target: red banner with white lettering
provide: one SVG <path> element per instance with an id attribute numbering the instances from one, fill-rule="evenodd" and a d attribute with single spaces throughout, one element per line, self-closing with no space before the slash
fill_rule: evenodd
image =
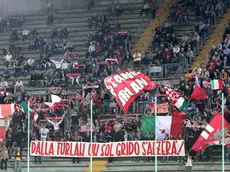
<path id="1" fill-rule="evenodd" d="M 145 75 L 138 71 L 131 71 L 129 72 L 121 72 L 117 74 L 112 75 L 104 79 L 104 82 L 106 87 L 111 93 L 115 98 L 118 103 L 125 113 L 128 109 L 133 100 L 141 94 L 142 90 L 148 90 L 153 89 L 155 85 L 148 76 Z"/>
<path id="2" fill-rule="evenodd" d="M 168 103 L 159 103 L 161 104 L 157 104 L 157 113 L 161 114 L 164 113 L 168 113 Z M 155 113 L 155 105 L 156 104 L 152 103 L 150 105 L 152 113 Z"/>
<path id="3" fill-rule="evenodd" d="M 92 143 L 92 156 L 100 158 L 107 157 L 125 157 L 148 156 L 184 156 L 185 154 L 184 144 L 184 140 L 166 140 L 162 141 L 133 141 L 121 142 L 99 143 Z M 91 153 L 90 152 L 90 143 L 86 142 L 64 142 L 42 141 L 32 141 L 31 144 L 30 154 L 33 156 L 41 156 L 64 157 L 90 157 Z"/>

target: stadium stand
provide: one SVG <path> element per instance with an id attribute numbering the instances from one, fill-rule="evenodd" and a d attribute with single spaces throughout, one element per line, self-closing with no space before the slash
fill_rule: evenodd
<path id="1" fill-rule="evenodd" d="M 149 111 L 150 94 L 157 95 L 159 103 L 169 103 L 169 112 L 161 116 L 171 115 L 177 111 L 172 102 L 164 97 L 167 93 L 166 88 L 161 86 L 161 80 L 169 80 L 163 85 L 172 87 L 191 104 L 183 110 L 190 117 L 181 124 L 184 128 L 183 134 L 175 138 L 165 135 L 164 140 L 185 140 L 185 151 L 193 156 L 193 172 L 216 172 L 221 171 L 221 150 L 219 144 L 197 152 L 190 150 L 193 144 L 201 133 L 202 129 L 190 126 L 206 126 L 217 111 L 221 112 L 221 101 L 219 92 L 210 88 L 211 80 L 222 80 L 224 84 L 223 91 L 226 97 L 225 119 L 229 122 L 229 65 L 229 18 L 230 14 L 228 1 L 199 1 L 195 4 L 190 1 L 178 1 L 162 0 L 155 4 L 151 1 L 146 3 L 120 1 L 120 3 L 103 1 L 97 2 L 90 1 L 90 6 L 53 10 L 43 13 L 23 14 L 19 20 L 16 16 L 7 17 L 2 19 L 0 46 L 3 51 L 1 55 L 3 60 L 0 66 L 2 76 L 1 109 L 3 104 L 15 104 L 13 114 L 7 114 L 4 122 L 11 118 L 6 135 L 6 141 L 1 144 L 2 157 L 6 146 L 10 158 L 8 162 L 8 171 L 14 171 L 15 165 L 14 151 L 19 147 L 21 168 L 25 171 L 27 163 L 26 157 L 27 153 L 26 135 L 27 131 L 27 115 L 24 103 L 30 103 L 31 117 L 31 140 L 68 141 L 89 142 L 89 104 L 91 97 L 94 101 L 93 116 L 95 131 L 94 141 L 103 142 L 138 140 L 143 139 L 140 132 L 141 124 L 140 119 L 144 116 L 151 116 L 153 111 Z M 105 88 L 103 80 L 108 76 L 124 70 L 138 69 L 160 85 L 152 92 L 144 92 L 130 105 L 127 116 L 118 106 L 115 100 Z M 120 171 L 129 172 L 154 171 L 154 157 L 142 158 L 125 157 L 102 159 L 93 158 L 93 172 L 113 172 Z M 31 156 L 30 171 L 59 172 L 65 171 L 86 172 L 90 171 L 89 158 L 83 158 L 35 157 Z M 158 156 L 158 172 L 169 172 L 184 171 L 183 157 L 164 157 Z M 208 99 L 201 101 L 191 100 L 191 95 L 194 90 L 195 86 L 200 86 L 208 95 Z M 55 107 L 47 104 L 59 96 L 63 106 Z M 226 160 L 230 158 L 230 149 L 226 146 Z M 142 10 L 151 12 L 148 17 L 140 14 Z M 225 162 L 225 171 L 229 171 L 230 162 Z M 55 126 L 59 119 L 61 125 Z M 4 26 L 4 22 L 13 24 Z M 53 94 L 59 95 L 53 98 Z M 21 104 L 17 108 L 16 104 Z M 45 138 L 41 138 L 44 133 Z"/>

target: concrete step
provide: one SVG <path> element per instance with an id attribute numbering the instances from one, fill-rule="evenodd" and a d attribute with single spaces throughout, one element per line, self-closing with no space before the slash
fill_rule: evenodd
<path id="1" fill-rule="evenodd" d="M 88 12 L 78 13 L 80 12 L 74 13 L 58 14 L 54 14 L 54 21 L 57 17 L 57 19 L 62 18 L 60 19 L 76 18 L 88 18 L 92 16 L 93 16 L 94 13 L 97 15 L 102 15 L 103 13 L 108 14 L 109 14 L 109 9 L 107 10 L 108 9 L 101 11 L 100 11 L 87 13 Z M 47 15 L 40 15 L 32 16 L 33 15 L 25 17 L 25 21 L 32 20 L 47 20 Z M 135 7 L 135 5 L 132 10 L 123 10 L 125 11 L 121 14 L 124 15 L 122 16 L 127 15 L 132 11 L 132 14 L 137 14 L 137 13 L 139 14 L 141 9 L 140 6 Z"/>
<path id="2" fill-rule="evenodd" d="M 61 168 L 63 169 L 55 168 L 49 168 L 51 169 L 37 167 L 37 168 L 30 169 L 30 172 L 41 172 L 42 169 L 42 172 L 67 172 L 65 171 L 74 172 L 85 172 L 85 169 L 87 168 L 82 169 L 76 168 L 63 168 L 65 169 Z M 11 168 L 8 168 L 7 172 L 15 172 L 14 167 L 9 167 Z M 25 167 L 26 168 L 22 168 L 21 172 L 27 172 L 27 168 Z"/>
<path id="3" fill-rule="evenodd" d="M 78 24 L 87 22 L 88 18 L 86 18 L 82 17 L 84 18 L 55 18 L 54 23 L 56 26 L 59 23 L 63 23 L 63 19 L 67 23 L 74 23 Z M 138 14 L 134 13 L 132 14 L 122 15 L 117 18 L 109 18 L 107 19 L 109 23 L 116 23 L 114 22 L 119 21 L 120 23 L 124 23 L 125 21 L 126 20 L 136 18 L 137 14 L 139 16 Z M 43 24 L 47 22 L 47 21 L 46 17 L 45 19 L 36 21 L 32 20 L 25 21 L 24 25 L 28 26 L 31 25 L 36 25 Z M 146 18 L 140 17 L 138 17 L 144 19 Z"/>
<path id="4" fill-rule="evenodd" d="M 136 171 L 141 172 L 141 171 L 145 172 L 150 171 L 154 171 L 154 167 L 155 163 L 140 162 L 134 163 L 130 162 L 130 163 L 127 162 L 123 163 L 114 162 L 107 164 L 105 169 L 102 171 L 107 172 L 115 172 L 122 171 L 127 172 L 131 171 L 135 172 Z M 201 171 L 199 172 L 210 171 L 212 172 L 217 171 L 221 171 L 221 163 L 220 161 L 218 162 L 193 162 L 193 168 L 192 166 L 193 171 Z M 169 171 L 173 172 L 180 171 L 184 171 L 184 163 L 170 162 L 165 163 L 159 162 L 157 165 L 158 171 L 163 172 Z M 228 170 L 226 171 L 230 171 L 230 163 L 228 162 L 225 163 L 225 168 Z"/>
<path id="5" fill-rule="evenodd" d="M 71 37 L 76 36 L 76 34 L 80 36 L 81 34 L 81 36 L 85 35 L 85 36 L 89 33 L 93 33 L 98 31 L 98 29 L 94 28 L 92 28 L 92 29 L 86 26 L 82 27 L 78 27 L 77 24 L 74 27 L 71 23 L 71 27 L 67 27 L 69 34 L 68 36 Z M 47 38 L 51 39 L 52 26 L 49 27 L 47 26 L 42 29 L 37 29 L 38 34 L 45 39 Z M 123 24 L 121 27 L 122 30 L 125 31 L 128 29 L 135 27 L 138 29 L 138 25 L 142 24 L 141 20 L 136 20 L 140 22 L 140 23 L 137 22 L 133 20 L 129 23 L 128 21 L 127 24 Z M 10 38 L 11 34 L 12 33 L 8 32 L 1 35 L 3 40 L 6 40 Z M 22 35 L 22 33 L 23 29 L 22 29 L 18 31 L 18 36 Z M 111 28 L 114 28 L 114 25 L 111 25 Z M 59 29 L 63 28 L 61 27 L 57 28 Z"/>

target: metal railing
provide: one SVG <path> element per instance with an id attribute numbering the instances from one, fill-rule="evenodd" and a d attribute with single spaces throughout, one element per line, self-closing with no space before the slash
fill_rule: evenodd
<path id="1" fill-rule="evenodd" d="M 101 110 L 101 113 L 105 115 L 115 115 L 117 116 L 126 114 L 120 109 L 120 108 L 118 104 L 114 101 L 104 100 L 103 102 L 103 106 Z M 138 99 L 140 100 L 134 100 L 132 104 L 129 107 L 127 114 L 144 114 L 146 112 L 147 104 L 148 100 L 142 100 Z"/>
<path id="2" fill-rule="evenodd" d="M 192 63 L 192 59 L 190 59 L 184 58 L 186 59 L 181 59 L 183 60 L 179 63 L 173 63 L 158 65 L 147 65 L 149 66 L 143 65 L 139 65 L 134 67 L 134 70 L 139 70 L 143 73 L 151 77 L 152 78 L 171 78 L 173 76 L 177 75 L 179 76 L 185 72 L 187 72 L 190 64 L 191 61 Z"/>

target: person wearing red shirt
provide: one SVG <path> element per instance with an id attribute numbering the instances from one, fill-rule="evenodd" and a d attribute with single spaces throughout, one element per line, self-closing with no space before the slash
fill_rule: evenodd
<path id="1" fill-rule="evenodd" d="M 210 61 L 210 66 L 213 67 L 213 69 L 216 69 L 217 65 L 217 61 L 213 55 L 211 62 Z M 211 65 L 212 65 L 213 66 L 211 66 Z"/>
<path id="2" fill-rule="evenodd" d="M 152 19 L 155 19 L 157 6 L 155 2 L 151 1 L 150 2 L 150 8 L 152 16 Z"/>

